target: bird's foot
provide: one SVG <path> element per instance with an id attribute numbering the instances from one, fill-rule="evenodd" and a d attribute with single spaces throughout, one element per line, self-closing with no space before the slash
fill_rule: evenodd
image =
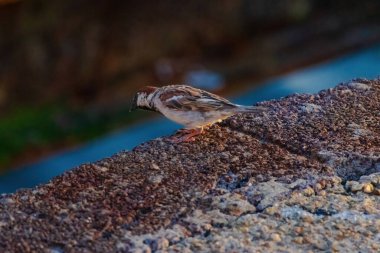
<path id="1" fill-rule="evenodd" d="M 195 141 L 195 139 L 194 137 L 203 133 L 203 129 L 202 128 L 199 128 L 195 129 L 182 129 L 178 131 L 178 132 L 183 135 L 179 136 L 174 136 L 168 140 L 173 143 L 191 142 Z"/>
<path id="2" fill-rule="evenodd" d="M 182 134 L 182 135 L 191 133 L 195 130 L 193 129 L 179 129 L 178 131 L 177 129 L 176 136 L 178 134 Z"/>
<path id="3" fill-rule="evenodd" d="M 175 137 L 172 137 L 168 140 L 172 143 L 176 143 L 174 144 L 186 142 L 191 142 L 195 141 L 195 138 L 191 137 L 190 138 L 185 136 L 178 137 L 174 136 Z"/>

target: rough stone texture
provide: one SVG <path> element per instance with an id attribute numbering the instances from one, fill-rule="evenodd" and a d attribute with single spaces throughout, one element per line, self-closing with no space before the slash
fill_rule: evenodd
<path id="1" fill-rule="evenodd" d="M 260 103 L 270 108 L 267 113 L 258 115 L 238 115 L 214 126 L 193 143 L 171 144 L 163 137 L 141 145 L 130 152 L 123 152 L 93 164 L 86 164 L 72 170 L 35 189 L 25 190 L 0 197 L 0 252 L 7 252 L 174 252 L 268 252 L 343 251 L 379 252 L 380 246 L 380 80 L 357 80 L 313 95 L 295 95 L 279 100 Z"/>
<path id="2" fill-rule="evenodd" d="M 256 117 L 249 115 L 231 118 L 228 122 L 232 127 L 253 136 L 278 145 L 294 153 L 304 155 L 311 159 L 315 159 L 326 163 L 335 168 L 338 174 L 346 178 L 354 178 L 362 174 L 366 174 L 380 170 L 379 164 L 380 152 L 380 97 L 378 80 L 371 83 L 366 80 L 357 80 L 346 85 L 340 85 L 333 89 L 324 90 L 315 95 L 295 95 L 282 100 L 262 103 L 273 109 L 266 117 Z"/>

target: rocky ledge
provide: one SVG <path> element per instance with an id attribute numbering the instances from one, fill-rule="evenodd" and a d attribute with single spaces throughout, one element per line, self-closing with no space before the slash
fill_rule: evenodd
<path id="1" fill-rule="evenodd" d="M 238 115 L 214 126 L 193 143 L 172 144 L 162 137 L 143 144 L 128 152 L 123 152 L 93 164 L 86 164 L 67 172 L 45 185 L 0 197 L 0 252 L 186 252 L 302 252 L 309 251 L 380 252 L 380 80 L 367 80 L 359 79 L 313 95 L 293 95 L 282 99 L 260 103 L 269 108 L 267 113 Z"/>

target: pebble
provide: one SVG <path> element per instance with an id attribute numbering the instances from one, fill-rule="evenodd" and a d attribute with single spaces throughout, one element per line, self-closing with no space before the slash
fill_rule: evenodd
<path id="1" fill-rule="evenodd" d="M 317 191 L 319 191 L 323 189 L 321 184 L 320 183 L 316 183 L 315 186 L 314 186 Z"/>
<path id="2" fill-rule="evenodd" d="M 298 244 L 302 244 L 304 241 L 303 237 L 297 236 L 299 237 L 295 237 L 293 241 Z"/>
<path id="3" fill-rule="evenodd" d="M 339 244 L 337 241 L 333 241 L 331 245 L 331 248 L 336 251 L 338 251 L 340 249 Z"/>
<path id="4" fill-rule="evenodd" d="M 299 234 L 303 232 L 303 228 L 298 226 L 297 227 L 296 226 L 294 230 L 295 232 L 295 233 Z"/>
<path id="5" fill-rule="evenodd" d="M 152 163 L 151 166 L 152 170 L 160 170 L 160 168 L 156 163 Z"/>
<path id="6" fill-rule="evenodd" d="M 363 188 L 363 192 L 368 193 L 372 193 L 374 190 L 374 186 L 370 183 L 368 183 L 364 185 Z"/>
<path id="7" fill-rule="evenodd" d="M 54 248 L 50 248 L 48 252 L 51 253 L 64 253 L 64 250 L 60 247 L 52 247 Z"/>
<path id="8" fill-rule="evenodd" d="M 271 239 L 276 242 L 280 242 L 281 240 L 281 238 L 279 234 L 278 233 L 274 233 L 272 234 L 271 235 Z"/>
<path id="9" fill-rule="evenodd" d="M 347 181 L 345 187 L 352 192 L 357 192 L 362 190 L 363 186 L 364 185 L 356 181 Z"/>
<path id="10" fill-rule="evenodd" d="M 348 83 L 348 85 L 349 87 L 361 90 L 369 90 L 370 88 L 370 86 L 366 84 L 358 82 L 352 82 Z"/>
<path id="11" fill-rule="evenodd" d="M 153 184 L 160 184 L 162 182 L 163 178 L 163 176 L 161 175 L 153 175 L 148 178 L 149 182 L 151 182 Z"/>
<path id="12" fill-rule="evenodd" d="M 162 250 L 167 249 L 169 246 L 169 241 L 165 238 L 160 238 L 155 241 L 155 242 L 157 249 Z"/>
<path id="13" fill-rule="evenodd" d="M 302 112 L 309 113 L 314 113 L 322 111 L 322 107 L 319 105 L 314 104 L 310 103 L 307 103 L 305 104 L 300 107 L 300 111 Z"/>
<path id="14" fill-rule="evenodd" d="M 94 165 L 94 167 L 98 170 L 102 172 L 107 172 L 109 169 L 107 167 Z"/>
<path id="15" fill-rule="evenodd" d="M 2 198 L 4 199 L 0 199 L 0 203 L 3 204 L 8 205 L 6 204 L 10 205 L 8 204 L 13 204 L 16 202 L 11 198 Z"/>
<path id="16" fill-rule="evenodd" d="M 310 187 L 307 187 L 303 192 L 305 196 L 311 196 L 315 194 L 314 190 Z"/>
<path id="17" fill-rule="evenodd" d="M 150 247 L 145 245 L 145 246 L 140 247 L 142 248 L 138 248 L 134 249 L 134 252 L 137 253 L 151 253 L 152 251 Z"/>
<path id="18" fill-rule="evenodd" d="M 365 175 L 360 177 L 359 182 L 364 183 L 371 183 L 375 185 L 376 185 L 380 184 L 380 172 L 376 172 L 378 173 L 374 173 L 370 175 Z"/>

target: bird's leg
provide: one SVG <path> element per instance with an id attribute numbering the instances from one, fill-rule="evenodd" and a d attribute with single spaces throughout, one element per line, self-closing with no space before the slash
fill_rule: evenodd
<path id="1" fill-rule="evenodd" d="M 194 141 L 195 139 L 192 137 L 199 135 L 203 133 L 203 127 L 199 128 L 193 129 L 186 129 L 182 132 L 185 132 L 185 134 L 179 137 L 174 136 L 169 140 L 173 143 L 190 142 Z"/>

